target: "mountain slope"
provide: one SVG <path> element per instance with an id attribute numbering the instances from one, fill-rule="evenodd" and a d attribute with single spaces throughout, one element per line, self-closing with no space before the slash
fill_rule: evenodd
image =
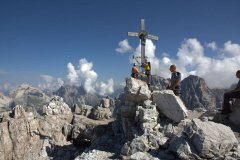
<path id="1" fill-rule="evenodd" d="M 206 84 L 204 79 L 197 76 L 190 75 L 190 76 L 184 79 L 181 83 L 181 98 L 185 104 L 188 109 L 203 108 L 208 109 L 215 108 L 216 106 L 216 98 L 212 90 Z"/>

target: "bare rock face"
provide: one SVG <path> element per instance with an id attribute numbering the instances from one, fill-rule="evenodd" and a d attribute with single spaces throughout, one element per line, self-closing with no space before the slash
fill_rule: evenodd
<path id="1" fill-rule="evenodd" d="M 89 143 L 95 139 L 95 137 L 96 137 L 100 136 L 95 134 L 99 134 L 104 133 L 104 131 L 107 130 L 103 128 L 112 120 L 106 120 L 100 121 L 102 120 L 96 120 L 90 119 L 84 116 L 80 115 L 74 115 L 73 123 L 72 126 L 67 126 L 71 128 L 70 137 L 70 139 L 74 140 L 76 144 L 77 142 L 78 144 L 85 143 Z M 98 129 L 100 128 L 100 130 L 103 129 L 103 132 L 98 133 Z M 101 127 L 102 125 L 102 129 Z"/>
<path id="2" fill-rule="evenodd" d="M 30 143 L 29 145 L 30 139 L 30 129 L 28 123 L 28 121 L 24 118 L 21 118 L 17 119 L 11 119 L 11 121 L 7 122 L 0 123 L 0 159 L 27 159 L 29 148 L 30 150 Z"/>
<path id="3" fill-rule="evenodd" d="M 100 106 L 104 108 L 109 108 L 110 106 L 110 99 L 106 98 L 103 98 L 101 101 L 101 102 Z"/>
<path id="4" fill-rule="evenodd" d="M 142 152 L 146 152 L 150 150 L 151 149 L 153 150 L 159 148 L 160 142 L 161 144 L 161 138 L 162 140 L 163 136 L 161 133 L 155 132 L 149 132 L 135 138 L 130 142 L 126 142 L 122 148 L 121 150 L 121 154 L 128 156 L 135 154 L 133 153 Z"/>
<path id="5" fill-rule="evenodd" d="M 61 115 L 72 114 L 71 110 L 65 102 L 63 102 L 63 98 L 59 97 L 60 96 L 55 96 L 55 98 L 54 96 L 48 105 L 43 107 L 43 113 L 47 115 Z"/>
<path id="6" fill-rule="evenodd" d="M 89 117 L 92 111 L 93 107 L 88 105 L 83 104 L 79 105 L 75 104 L 75 114 L 82 115 L 88 117 Z"/>
<path id="7" fill-rule="evenodd" d="M 127 78 L 126 80 L 126 84 L 125 91 L 126 101 L 131 101 L 129 102 L 135 103 L 144 102 L 146 100 L 150 99 L 151 95 L 151 91 L 150 91 L 146 82 L 132 78 Z"/>
<path id="8" fill-rule="evenodd" d="M 21 84 L 17 89 L 10 92 L 10 98 L 12 98 L 13 102 L 13 106 L 18 105 L 22 105 L 26 111 L 35 111 L 33 110 L 40 111 L 42 108 L 42 106 L 48 103 L 49 103 L 50 98 L 44 93 L 39 89 L 26 84 Z"/>
<path id="9" fill-rule="evenodd" d="M 13 146 L 11 138 L 9 132 L 8 126 L 8 122 L 3 122 L 1 123 L 0 124 L 0 159 L 3 160 L 11 160 L 13 155 Z"/>
<path id="10" fill-rule="evenodd" d="M 26 159 L 26 156 L 28 152 L 29 148 L 30 135 L 29 132 L 30 131 L 29 128 L 28 123 L 26 119 L 14 119 L 9 122 L 9 130 L 10 136 L 12 140 L 13 146 L 13 157 L 16 159 Z"/>
<path id="11" fill-rule="evenodd" d="M 112 116 L 112 112 L 111 114 L 110 108 L 106 108 L 100 107 L 99 106 L 97 107 L 92 109 L 92 112 L 90 117 L 95 120 L 97 120 L 110 119 Z"/>
<path id="12" fill-rule="evenodd" d="M 13 118 L 17 119 L 20 118 L 25 118 L 26 116 L 26 114 L 24 108 L 20 105 L 18 105 L 14 107 L 11 114 Z"/>
<path id="13" fill-rule="evenodd" d="M 184 79 L 181 83 L 181 98 L 185 104 L 188 109 L 202 108 L 207 109 L 211 109 L 216 108 L 216 98 L 214 94 L 211 89 L 210 90 L 206 84 L 205 80 L 201 78 L 196 76 L 190 75 L 190 76 Z"/>
<path id="14" fill-rule="evenodd" d="M 221 155 L 224 155 L 231 150 L 238 144 L 238 141 L 230 128 L 224 125 L 208 121 L 204 122 L 199 119 L 193 119 L 191 124 L 190 125 L 186 127 L 185 132 L 192 143 L 201 157 L 206 158 L 210 158 L 217 157 Z"/>
<path id="15" fill-rule="evenodd" d="M 79 105 L 84 104 L 91 106 L 95 106 L 98 105 L 100 100 L 98 96 L 93 94 L 86 93 L 86 92 L 82 86 L 77 87 L 79 86 L 68 85 L 64 85 L 55 92 L 55 95 L 62 97 L 63 97 L 64 101 L 65 102 L 67 103 L 69 107 L 75 109 L 73 108 L 75 104 Z"/>
<path id="16" fill-rule="evenodd" d="M 146 130 L 153 130 L 155 126 L 156 126 L 158 122 L 157 123 L 158 117 L 158 112 L 156 108 L 156 105 L 152 104 L 153 103 L 149 100 L 148 100 L 146 101 L 145 101 L 143 106 L 137 106 L 137 113 L 136 117 L 137 116 L 139 121 L 137 121 L 141 124 L 140 126 L 143 132 Z"/>
<path id="17" fill-rule="evenodd" d="M 162 91 L 154 91 L 153 94 L 153 103 L 154 101 L 157 105 L 157 107 L 160 111 L 161 112 L 170 119 L 171 119 L 175 122 L 179 122 L 187 117 L 187 110 L 185 106 L 179 97 L 175 96 L 172 90 L 164 90 Z"/>

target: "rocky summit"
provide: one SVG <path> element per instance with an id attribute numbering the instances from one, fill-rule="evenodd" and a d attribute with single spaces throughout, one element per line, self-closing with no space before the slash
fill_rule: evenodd
<path id="1" fill-rule="evenodd" d="M 35 114 L 31 111 L 25 110 L 24 103 L 16 104 L 11 111 L 0 112 L 0 160 L 48 160 L 53 159 L 66 160 L 70 159 L 81 160 L 108 160 L 106 159 L 156 160 L 197 159 L 240 159 L 239 129 L 240 121 L 238 114 L 240 111 L 240 101 L 234 101 L 232 108 L 233 112 L 227 117 L 220 114 L 212 107 L 201 105 L 207 110 L 192 110 L 195 106 L 195 103 L 186 103 L 186 100 L 193 101 L 192 97 L 188 97 L 183 101 L 182 97 L 186 94 L 183 91 L 181 97 L 176 97 L 171 90 L 167 90 L 163 87 L 149 86 L 143 81 L 127 77 L 124 91 L 118 98 L 102 97 L 96 105 L 91 105 L 88 103 L 75 103 L 75 99 L 70 97 L 65 94 L 65 98 L 60 96 L 52 96 L 47 103 L 42 105 L 39 109 L 39 114 Z M 194 92 L 202 94 L 207 88 L 195 87 L 204 82 L 194 77 L 189 77 L 195 82 L 190 89 L 187 95 Z M 39 92 L 25 87 L 20 88 L 25 88 L 18 91 L 13 97 L 23 97 L 26 93 Z M 206 104 L 203 100 L 209 101 L 208 95 L 204 95 L 202 99 L 198 99 L 201 104 Z M 79 92 L 75 89 L 70 89 L 65 92 Z M 71 100 L 71 108 L 65 100 Z M 192 105 L 194 106 L 185 106 L 185 104 Z"/>

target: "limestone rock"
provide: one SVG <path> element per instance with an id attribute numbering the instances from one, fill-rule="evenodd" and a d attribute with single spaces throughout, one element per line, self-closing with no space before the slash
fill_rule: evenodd
<path id="1" fill-rule="evenodd" d="M 81 105 L 77 105 L 76 103 L 75 108 L 75 114 L 83 115 L 84 116 L 89 117 L 92 111 L 93 107 L 88 105 L 83 104 Z"/>
<path id="2" fill-rule="evenodd" d="M 121 154 L 129 156 L 135 153 L 140 152 L 146 152 L 150 150 L 150 149 L 155 150 L 159 148 L 160 141 L 163 137 L 163 135 L 158 132 L 147 132 L 149 133 L 144 133 L 144 134 L 135 138 L 130 142 L 125 143 L 121 150 Z"/>
<path id="3" fill-rule="evenodd" d="M 126 81 L 125 93 L 126 95 L 126 101 L 129 101 L 135 103 L 144 102 L 146 100 L 150 99 L 151 95 L 151 91 L 150 91 L 146 82 L 132 78 L 127 78 Z"/>
<path id="4" fill-rule="evenodd" d="M 132 140 L 132 142 L 129 142 L 125 143 L 125 144 L 121 150 L 121 153 L 124 155 L 128 155 L 128 156 L 133 154 L 137 152 L 147 152 L 149 149 L 148 144 L 147 146 L 148 141 L 146 136 L 142 136 L 138 137 Z"/>
<path id="5" fill-rule="evenodd" d="M 20 105 L 15 106 L 12 110 L 12 113 L 11 114 L 12 118 L 18 119 L 19 118 L 25 118 L 26 116 L 26 114 L 24 108 Z"/>
<path id="6" fill-rule="evenodd" d="M 185 129 L 186 134 L 193 144 L 200 156 L 206 158 L 211 158 L 215 156 L 217 157 L 221 155 L 223 155 L 231 150 L 235 146 L 239 143 L 238 142 L 234 134 L 230 128 L 224 125 L 208 121 L 204 122 L 199 119 L 193 119 L 191 124 L 188 125 Z"/>
<path id="7" fill-rule="evenodd" d="M 196 152 L 192 146 L 191 142 L 188 141 L 184 136 L 178 135 L 176 136 L 175 137 L 171 139 L 168 150 L 169 151 L 174 153 L 177 154 L 178 158 L 185 160 L 193 159 L 197 159 L 194 157 L 199 157 L 196 154 Z"/>
<path id="8" fill-rule="evenodd" d="M 164 90 L 162 91 L 154 91 L 153 94 L 153 103 L 154 101 L 157 105 L 157 107 L 160 111 L 162 113 L 170 119 L 171 119 L 175 122 L 179 122 L 184 119 L 188 116 L 186 107 L 185 107 L 183 103 L 179 97 L 175 96 L 172 90 Z"/>
<path id="9" fill-rule="evenodd" d="M 98 126 L 104 126 L 108 125 L 109 122 L 111 122 L 111 120 L 102 120 L 104 121 L 98 120 L 94 120 L 81 115 L 74 115 L 73 124 L 71 127 L 72 129 L 70 137 L 70 139 L 74 140 L 76 143 L 81 144 L 83 142 L 89 142 L 93 140 L 94 140 L 95 128 Z"/>
<path id="10" fill-rule="evenodd" d="M 28 123 L 26 119 L 14 119 L 10 121 L 9 122 L 9 130 L 10 136 L 12 140 L 13 148 L 13 155 L 14 159 L 26 159 L 27 154 L 29 150 L 29 144 L 30 140 L 29 127 Z"/>
<path id="11" fill-rule="evenodd" d="M 148 130 L 153 130 L 153 128 L 157 125 L 158 113 L 157 108 L 156 110 L 156 105 L 154 105 L 150 102 L 152 101 L 146 100 L 148 101 L 145 101 L 143 106 L 138 106 L 137 108 L 137 112 L 139 112 L 138 115 L 139 120 L 141 129 L 143 130 L 141 131 Z"/>
<path id="12" fill-rule="evenodd" d="M 17 105 L 21 105 L 24 107 L 25 111 L 31 111 L 31 112 L 35 111 L 39 111 L 39 114 L 41 110 L 43 105 L 46 105 L 50 100 L 49 96 L 39 89 L 26 84 L 22 84 L 14 90 L 10 92 L 10 97 L 12 98 L 13 104 L 12 104 L 13 106 Z"/>
<path id="13" fill-rule="evenodd" d="M 47 115 L 61 115 L 72 114 L 71 110 L 65 102 L 63 102 L 63 98 L 62 98 L 58 96 L 54 96 L 48 105 L 43 107 L 43 113 Z"/>
<path id="14" fill-rule="evenodd" d="M 109 108 L 110 106 L 110 99 L 106 98 L 103 98 L 100 103 L 100 106 L 104 108 Z"/>
<path id="15" fill-rule="evenodd" d="M 96 120 L 109 119 L 112 117 L 112 112 L 111 114 L 110 108 L 95 107 L 97 108 L 93 108 L 92 111 L 90 118 L 91 116 L 91 118 Z"/>
<path id="16" fill-rule="evenodd" d="M 130 157 L 131 160 L 160 160 L 157 158 L 155 158 L 148 153 L 142 152 L 137 152 L 132 155 Z"/>
<path id="17" fill-rule="evenodd" d="M 197 108 L 203 108 L 207 109 L 207 110 L 216 108 L 216 104 L 217 102 L 214 93 L 207 85 L 204 79 L 197 76 L 191 75 L 190 75 L 181 82 L 181 98 L 188 109 L 191 110 Z"/>
<path id="18" fill-rule="evenodd" d="M 76 158 L 74 159 L 77 160 L 105 160 L 112 159 L 113 156 L 114 158 L 114 153 L 103 151 L 105 150 L 96 150 L 94 149 L 87 152 L 84 152 Z"/>
<path id="19" fill-rule="evenodd" d="M 3 160 L 11 160 L 13 155 L 13 146 L 12 139 L 11 139 L 8 127 L 8 122 L 3 122 L 1 123 L 0 124 L 0 159 Z"/>

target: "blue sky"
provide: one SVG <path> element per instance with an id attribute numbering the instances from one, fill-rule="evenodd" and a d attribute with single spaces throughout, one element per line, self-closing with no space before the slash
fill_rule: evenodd
<path id="1" fill-rule="evenodd" d="M 67 84 L 68 80 L 67 76 L 68 72 L 67 65 L 70 61 L 76 68 L 80 59 L 85 58 L 89 62 L 93 62 L 93 69 L 98 75 L 98 81 L 106 81 L 112 77 L 116 83 L 124 82 L 124 77 L 128 76 L 131 66 L 129 59 L 130 54 L 119 54 L 114 50 L 119 47 L 118 43 L 127 38 L 129 44 L 136 49 L 140 41 L 136 38 L 126 36 L 128 31 L 139 31 L 140 18 L 144 18 L 146 22 L 146 29 L 150 34 L 159 35 L 159 41 L 153 43 L 156 47 L 155 56 L 160 58 L 165 51 L 172 59 L 177 59 L 177 54 L 184 40 L 191 38 L 195 38 L 203 46 L 211 42 L 215 42 L 220 48 L 224 48 L 223 44 L 229 41 L 235 44 L 240 44 L 240 23 L 239 19 L 240 11 L 240 1 L 236 0 L 213 0 L 209 1 L 205 0 L 198 1 L 186 0 L 182 1 L 174 0 L 165 1 L 161 0 L 123 0 L 119 1 L 107 0 L 73 0 L 69 1 L 63 0 L 43 0 L 39 1 L 29 0 L 11 0 L 0 2 L 0 83 L 20 83 L 24 82 L 31 83 L 38 83 L 40 75 L 49 75 L 56 78 L 62 78 Z M 209 49 L 205 48 L 204 54 L 209 57 L 214 57 L 216 53 Z"/>

